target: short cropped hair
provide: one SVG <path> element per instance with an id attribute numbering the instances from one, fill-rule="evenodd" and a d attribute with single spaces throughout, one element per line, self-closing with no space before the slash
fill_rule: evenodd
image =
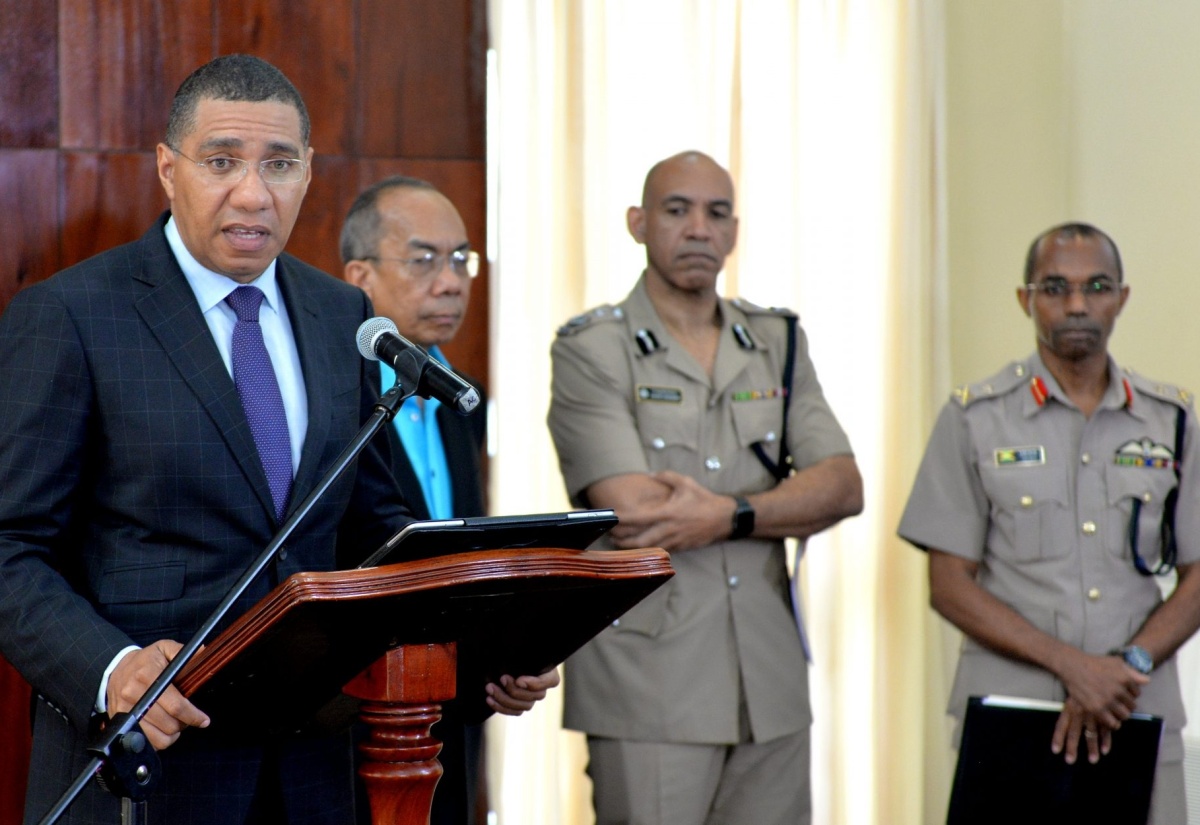
<path id="1" fill-rule="evenodd" d="M 414 189 L 438 191 L 432 183 L 418 178 L 396 175 L 378 181 L 362 191 L 351 205 L 342 227 L 339 247 L 343 264 L 353 260 L 368 259 L 378 254 L 378 247 L 383 235 L 381 218 L 377 206 L 380 197 L 390 191 L 397 189 Z"/>
<path id="2" fill-rule="evenodd" d="M 219 57 L 200 67 L 185 79 L 178 89 L 173 100 L 168 120 L 165 138 L 166 145 L 175 148 L 195 128 L 197 107 L 201 100 L 261 102 L 272 101 L 292 105 L 299 114 L 302 144 L 306 147 L 310 144 L 311 123 L 306 107 L 297 89 L 278 68 L 259 58 L 242 53 Z"/>
<path id="3" fill-rule="evenodd" d="M 1027 252 L 1024 275 L 1024 281 L 1027 285 L 1032 282 L 1038 251 L 1043 241 L 1056 236 L 1071 238 L 1101 238 L 1108 244 L 1112 252 L 1116 265 L 1118 282 L 1123 282 L 1123 267 L 1118 247 L 1109 235 L 1091 224 L 1079 222 L 1070 222 L 1053 227 L 1038 235 L 1031 244 Z"/>

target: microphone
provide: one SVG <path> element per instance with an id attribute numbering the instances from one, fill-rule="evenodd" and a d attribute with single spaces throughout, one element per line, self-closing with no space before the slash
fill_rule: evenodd
<path id="1" fill-rule="evenodd" d="M 356 335 L 358 349 L 361 355 L 368 360 L 380 360 L 396 368 L 401 355 L 408 353 L 413 357 L 420 371 L 415 393 L 425 398 L 434 398 L 448 405 L 462 415 L 470 414 L 480 403 L 480 396 L 473 386 L 417 345 L 400 335 L 396 326 L 389 318 L 378 316 L 364 321 L 360 326 Z"/>

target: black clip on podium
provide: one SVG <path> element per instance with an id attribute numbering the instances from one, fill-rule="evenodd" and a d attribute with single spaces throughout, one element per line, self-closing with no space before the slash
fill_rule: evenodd
<path id="1" fill-rule="evenodd" d="M 121 819 L 123 825 L 147 825 L 146 800 L 159 778 L 160 762 L 157 753 L 138 726 L 139 722 L 200 648 L 206 638 L 257 576 L 273 561 L 279 550 L 319 499 L 386 423 L 392 419 L 405 399 L 413 395 L 430 361 L 406 350 L 397 356 L 393 365 L 397 375 L 396 384 L 382 396 L 371 416 L 314 489 L 293 512 L 266 548 L 235 584 L 209 617 L 131 709 L 112 718 L 87 750 L 94 757 L 41 821 L 39 825 L 53 825 L 98 772 L 104 787 L 122 800 Z M 414 388 L 405 394 L 403 386 Z"/>

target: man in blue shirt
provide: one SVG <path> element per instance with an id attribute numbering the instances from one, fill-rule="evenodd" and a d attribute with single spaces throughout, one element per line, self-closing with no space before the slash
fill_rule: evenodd
<path id="1" fill-rule="evenodd" d="M 345 280 L 365 290 L 378 314 L 394 320 L 400 334 L 445 362 L 439 347 L 453 340 L 467 310 L 472 282 L 479 270 L 479 254 L 470 248 L 464 223 L 454 205 L 429 182 L 396 175 L 380 181 L 363 191 L 351 206 L 343 227 L 340 246 Z M 393 432 L 404 449 L 392 449 L 393 470 L 417 518 L 445 519 L 485 514 L 480 457 L 486 428 L 485 403 L 472 416 L 460 416 L 434 399 L 410 397 L 393 420 Z M 436 789 L 431 822 L 435 825 L 464 825 L 471 820 L 478 782 L 482 728 L 464 724 L 453 702 L 443 709 L 443 718 L 433 732 L 445 744 L 439 758 L 445 771 Z M 508 696 L 498 691 L 487 699 L 494 711 L 511 713 L 527 709 L 559 681 L 554 669 L 545 675 L 503 679 Z M 395 383 L 395 373 L 386 365 L 381 365 L 383 391 Z"/>

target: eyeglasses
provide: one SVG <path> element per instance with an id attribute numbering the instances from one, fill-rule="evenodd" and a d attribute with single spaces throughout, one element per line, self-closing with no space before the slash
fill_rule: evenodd
<path id="1" fill-rule="evenodd" d="M 1086 299 L 1095 299 L 1099 300 L 1114 297 L 1119 291 L 1122 286 L 1106 278 L 1091 280 L 1081 284 L 1073 284 L 1061 278 L 1050 278 L 1038 283 L 1031 283 L 1024 286 L 1025 290 L 1032 295 L 1038 293 L 1049 299 L 1064 299 L 1077 291 Z"/>
<path id="2" fill-rule="evenodd" d="M 447 263 L 455 274 L 460 277 L 475 278 L 478 274 L 480 266 L 480 254 L 473 250 L 455 250 L 446 255 L 429 251 L 416 258 L 394 258 L 375 256 L 363 256 L 362 260 L 389 261 L 399 263 L 409 277 L 419 281 L 431 281 Z"/>
<path id="3" fill-rule="evenodd" d="M 260 178 L 267 184 L 282 184 L 298 182 L 304 178 L 306 164 L 303 160 L 296 158 L 276 158 L 255 162 L 223 155 L 211 157 L 201 161 L 195 160 L 173 147 L 169 147 L 175 153 L 202 168 L 209 178 L 215 181 L 231 184 L 239 182 L 244 178 L 251 164 L 257 166 Z"/>

